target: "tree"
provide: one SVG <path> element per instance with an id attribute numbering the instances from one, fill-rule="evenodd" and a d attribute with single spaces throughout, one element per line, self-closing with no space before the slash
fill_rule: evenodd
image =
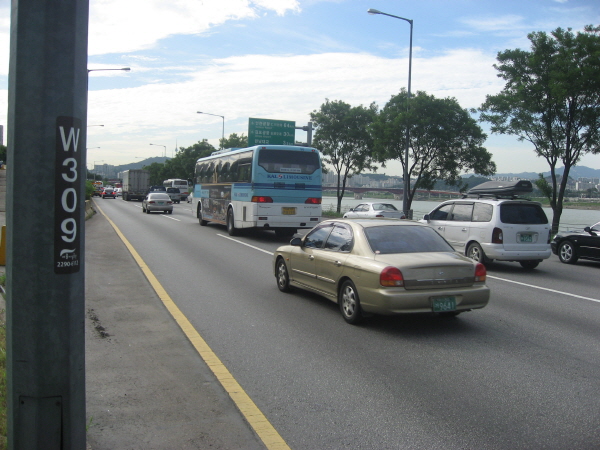
<path id="1" fill-rule="evenodd" d="M 506 82 L 504 89 L 497 95 L 487 96 L 485 103 L 480 107 L 482 121 L 490 121 L 492 133 L 516 135 L 520 141 L 526 140 L 532 144 L 537 155 L 544 158 L 550 167 L 552 186 L 551 206 L 553 210 L 552 231 L 557 233 L 563 208 L 563 201 L 570 170 L 587 152 L 595 154 L 599 152 L 600 96 L 600 27 L 588 26 L 576 35 L 570 30 L 556 29 L 549 35 L 543 32 L 530 33 L 531 51 L 515 50 L 506 50 L 498 54 L 495 67 Z M 556 173 L 557 164 L 561 161 L 565 166 L 560 184 Z"/>
<path id="2" fill-rule="evenodd" d="M 0 161 L 3 161 L 3 165 L 7 163 L 7 147 L 3 145 L 0 145 Z"/>
<path id="3" fill-rule="evenodd" d="M 374 120 L 377 108 L 374 103 L 367 107 L 360 106 L 354 107 L 342 101 L 331 101 L 327 98 L 325 103 L 321 105 L 320 110 L 313 111 L 310 115 L 316 130 L 313 141 L 313 146 L 319 149 L 324 156 L 324 162 L 331 165 L 337 174 L 337 212 L 341 212 L 341 205 L 347 181 L 349 177 L 364 170 L 371 170 L 375 168 L 372 163 L 372 140 L 366 127 Z"/>
<path id="4" fill-rule="evenodd" d="M 248 141 L 247 137 L 243 134 L 239 136 L 235 133 L 231 133 L 228 138 L 218 140 L 222 149 L 233 148 L 244 148 L 248 146 Z"/>
<path id="5" fill-rule="evenodd" d="M 152 185 L 161 184 L 165 179 L 174 178 L 184 179 L 191 181 L 194 177 L 196 161 L 202 157 L 208 156 L 213 152 L 217 150 L 205 139 L 187 148 L 180 147 L 174 158 L 168 160 L 164 163 L 153 163 L 143 168 L 150 171 L 150 181 Z"/>
<path id="6" fill-rule="evenodd" d="M 542 173 L 538 173 L 538 179 L 534 182 L 537 188 L 541 191 L 542 195 L 550 200 L 551 200 L 552 196 L 552 191 L 553 193 L 552 187 Z"/>
<path id="7" fill-rule="evenodd" d="M 437 180 L 443 180 L 446 184 L 465 189 L 460 173 L 466 170 L 473 170 L 477 174 L 486 176 L 494 174 L 497 166 L 491 161 L 492 155 L 482 146 L 487 137 L 466 109 L 462 109 L 455 98 L 438 99 L 421 91 L 410 99 L 410 109 L 407 110 L 408 92 L 403 88 L 400 93 L 392 97 L 379 113 L 370 128 L 374 141 L 375 154 L 380 162 L 385 166 L 386 161 L 397 159 L 405 167 L 406 130 L 410 126 L 408 173 L 409 179 L 415 179 L 408 194 L 408 208 L 410 209 L 417 188 L 432 190 Z"/>

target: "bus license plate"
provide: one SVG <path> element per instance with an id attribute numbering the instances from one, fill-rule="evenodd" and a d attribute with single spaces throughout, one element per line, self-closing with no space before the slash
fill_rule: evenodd
<path id="1" fill-rule="evenodd" d="M 529 242 L 527 243 L 533 242 L 533 236 L 530 234 L 521 234 L 520 237 L 520 242 Z"/>
<path id="2" fill-rule="evenodd" d="M 455 297 L 451 296 L 446 297 L 432 297 L 432 304 L 433 312 L 441 312 L 456 311 L 456 302 Z"/>
<path id="3" fill-rule="evenodd" d="M 282 207 L 282 214 L 285 215 L 295 215 L 296 213 L 296 208 L 294 207 Z"/>

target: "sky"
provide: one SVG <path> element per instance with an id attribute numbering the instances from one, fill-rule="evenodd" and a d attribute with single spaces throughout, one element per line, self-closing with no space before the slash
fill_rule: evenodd
<path id="1" fill-rule="evenodd" d="M 366 13 L 369 8 L 413 20 L 412 92 L 424 91 L 439 98 L 455 97 L 463 108 L 478 108 L 487 96 L 499 93 L 504 85 L 493 66 L 499 51 L 518 48 L 530 50 L 527 34 L 536 31 L 549 32 L 559 27 L 581 31 L 586 24 L 600 24 L 600 0 L 168 0 L 90 0 L 88 69 L 132 68 L 129 72 L 117 70 L 92 71 L 89 75 L 87 158 L 89 169 L 94 164 L 127 164 L 155 156 L 173 156 L 177 148 L 188 147 L 205 138 L 217 148 L 222 132 L 248 135 L 249 117 L 296 121 L 296 126 L 304 126 L 327 99 L 366 106 L 374 102 L 381 108 L 408 83 L 410 24 L 404 20 Z M 492 135 L 487 124 L 480 124 L 489 137 L 484 145 L 493 156 L 498 173 L 543 172 L 549 170 L 545 160 L 536 156 L 531 145 L 512 136 Z M 4 144 L 6 140 L 10 27 L 10 0 L 0 0 L 0 125 L 4 125 Z M 393 161 L 377 172 L 401 176 L 401 164 Z M 578 165 L 600 169 L 600 156 L 588 155 Z M 298 129 L 295 140 L 306 142 L 306 132 Z M 197 114 L 197 110 L 215 115 Z"/>

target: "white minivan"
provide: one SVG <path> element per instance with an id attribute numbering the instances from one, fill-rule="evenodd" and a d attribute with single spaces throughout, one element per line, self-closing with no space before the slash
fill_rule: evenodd
<path id="1" fill-rule="evenodd" d="M 458 251 L 473 259 L 484 263 L 494 261 L 517 261 L 525 269 L 534 269 L 542 260 L 550 257 L 551 226 L 540 203 L 516 197 L 532 190 L 531 182 L 522 179 L 517 182 L 486 182 L 470 190 L 462 199 L 450 200 L 439 205 L 421 220 L 433 228 L 441 235 Z"/>

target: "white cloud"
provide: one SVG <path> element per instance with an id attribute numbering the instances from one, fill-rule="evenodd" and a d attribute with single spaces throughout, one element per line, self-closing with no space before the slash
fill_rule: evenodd
<path id="1" fill-rule="evenodd" d="M 106 124 L 105 128 L 94 131 L 99 142 L 106 139 L 107 147 L 115 148 L 114 161 L 131 162 L 142 151 L 147 155 L 153 155 L 156 149 L 147 147 L 149 142 L 174 143 L 177 138 L 179 146 L 188 146 L 203 138 L 212 138 L 215 143 L 221 132 L 221 118 L 197 115 L 196 111 L 201 110 L 225 116 L 226 134 L 233 132 L 246 133 L 248 117 L 260 117 L 294 120 L 299 124 L 306 124 L 311 111 L 318 109 L 325 99 L 341 100 L 354 105 L 368 105 L 375 100 L 381 108 L 402 87 L 407 87 L 408 66 L 407 59 L 389 59 L 361 53 L 326 53 L 328 54 L 283 56 L 250 55 L 221 59 L 193 72 L 187 80 L 177 83 L 155 84 L 134 88 L 89 92 L 89 122 Z M 422 90 L 440 97 L 456 97 L 464 108 L 477 107 L 484 101 L 486 94 L 498 92 L 502 86 L 495 76 L 493 67 L 494 57 L 475 50 L 451 51 L 434 59 L 413 59 L 413 91 Z M 96 145 L 91 138 L 88 145 Z"/>
<path id="2" fill-rule="evenodd" d="M 131 52 L 151 48 L 161 39 L 171 35 L 199 34 L 206 32 L 213 26 L 222 24 L 227 21 L 256 18 L 261 11 L 273 11 L 280 16 L 288 11 L 299 11 L 298 0 L 172 0 L 168 2 L 161 0 L 92 0 L 90 4 L 89 55 Z"/>

